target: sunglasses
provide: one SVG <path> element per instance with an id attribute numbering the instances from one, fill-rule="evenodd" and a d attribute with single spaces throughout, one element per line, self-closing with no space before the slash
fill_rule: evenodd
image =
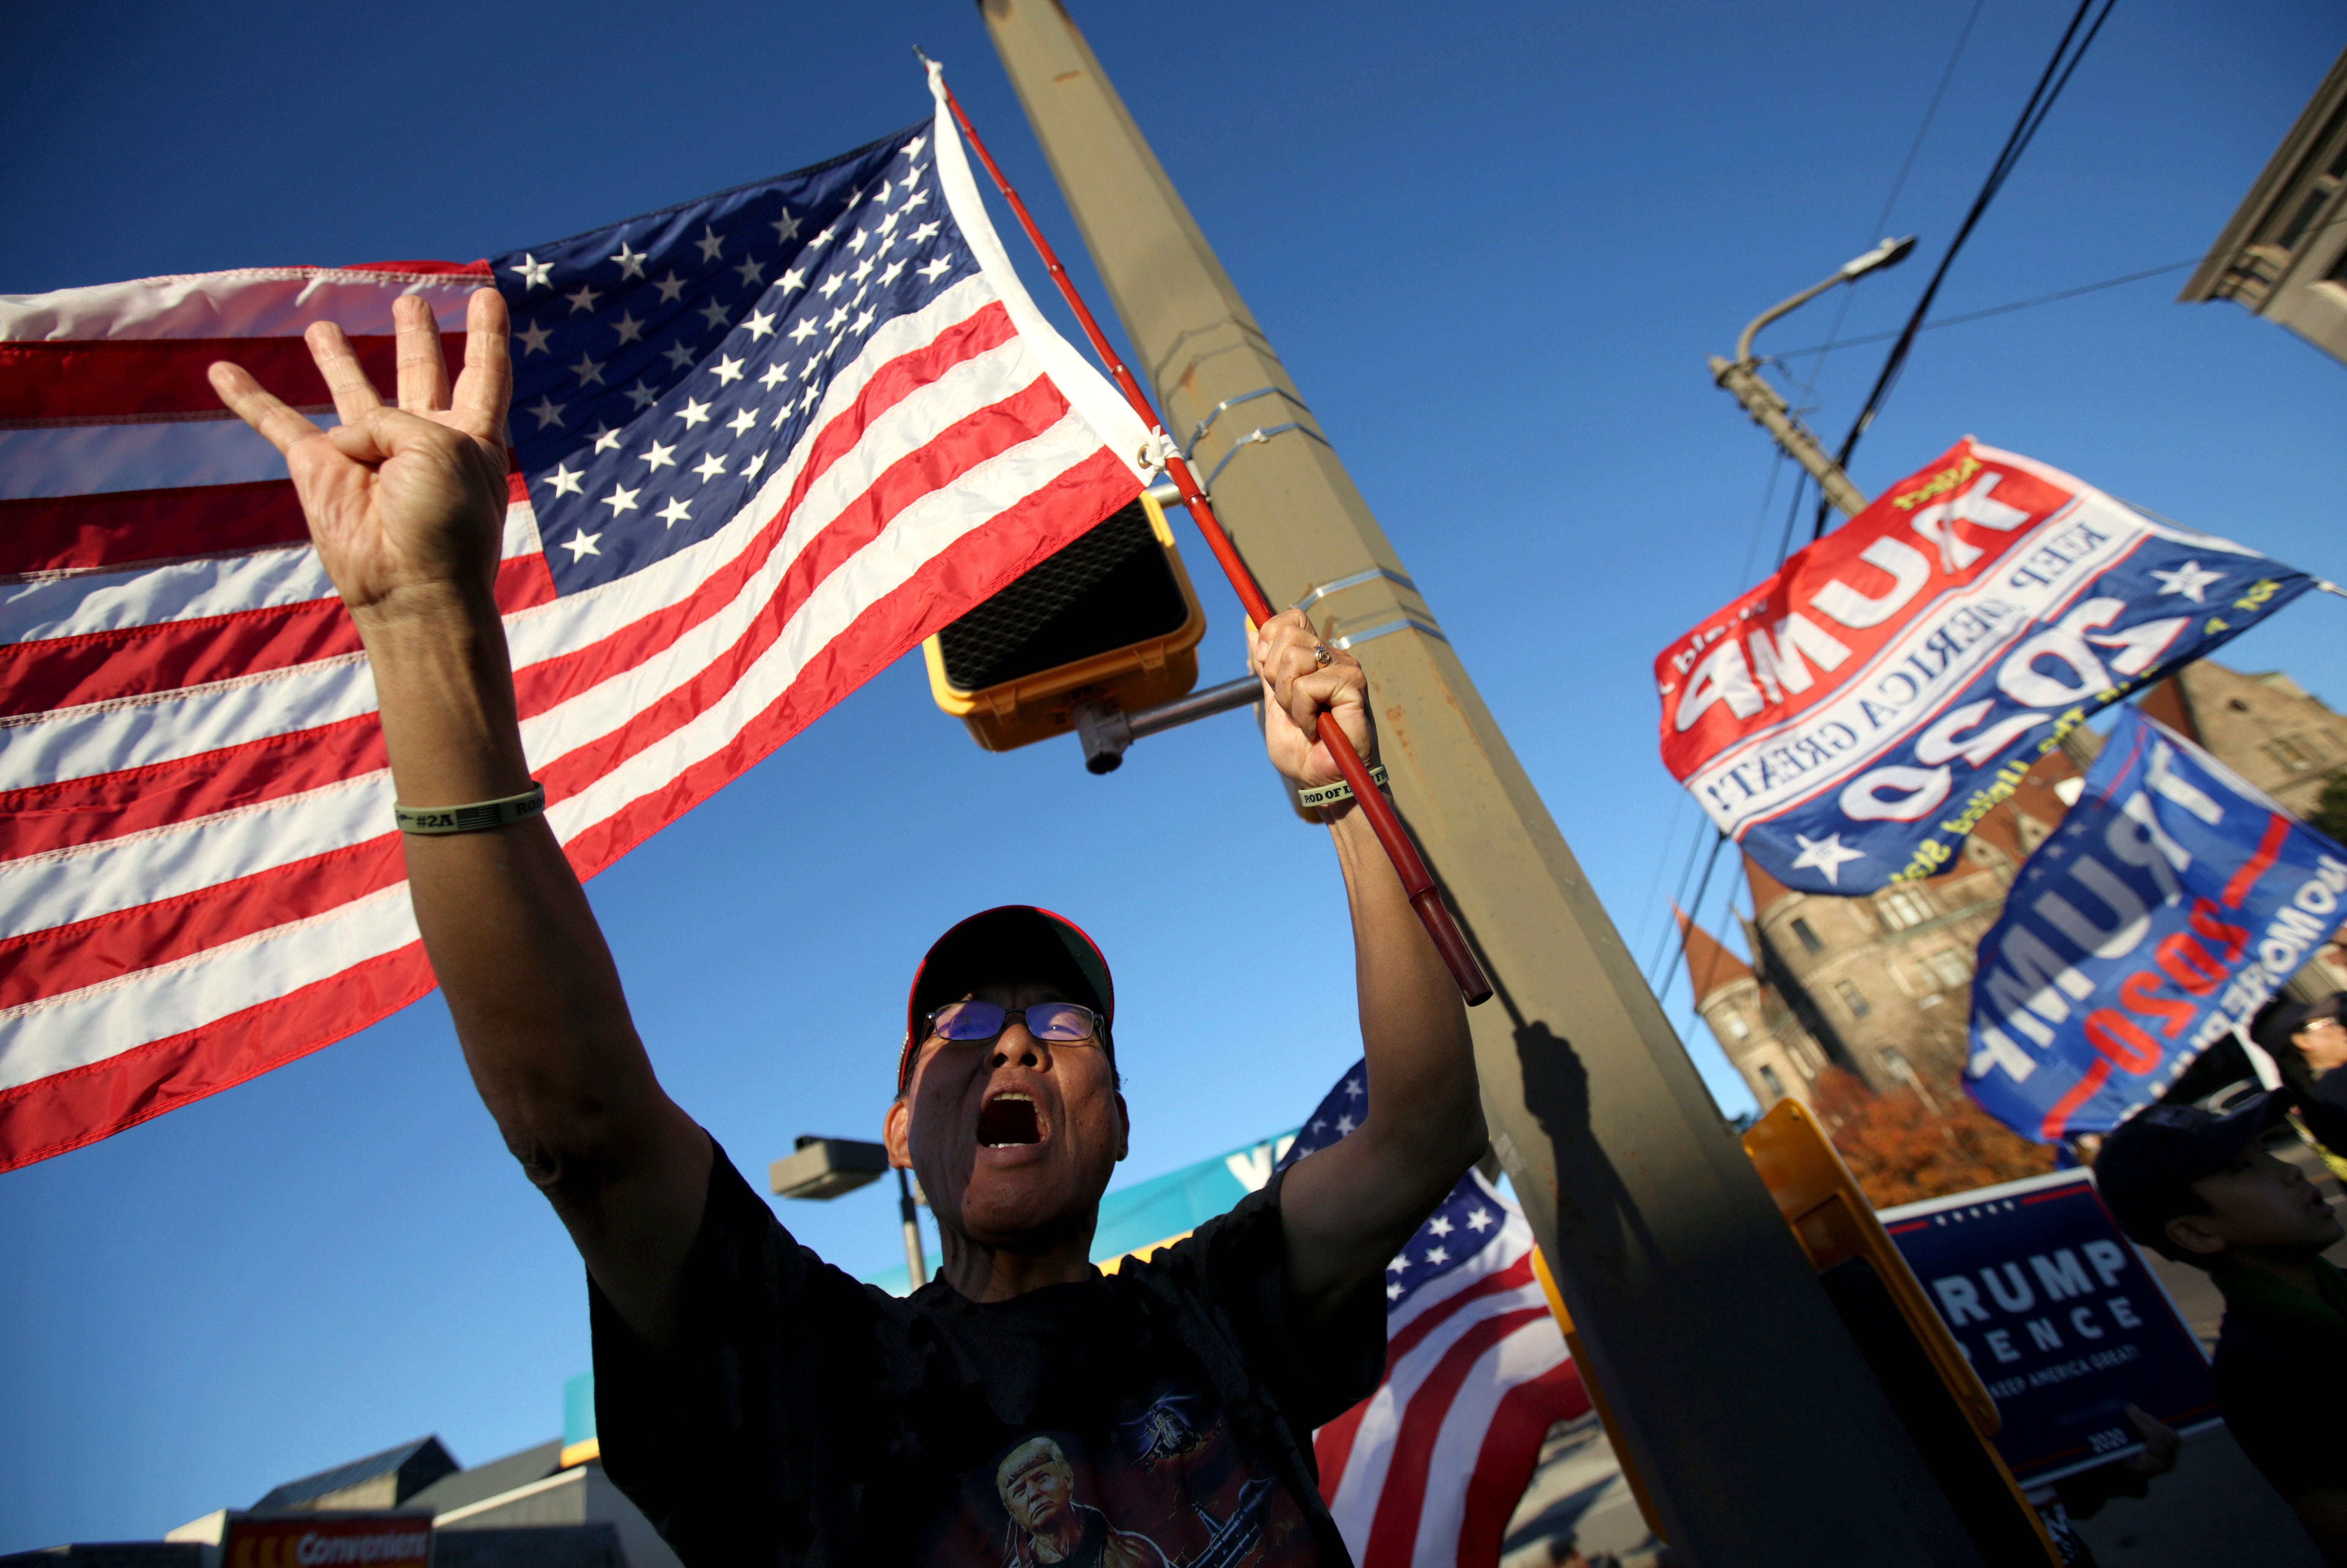
<path id="1" fill-rule="evenodd" d="M 971 1042 L 989 1040 L 1001 1034 L 1013 1012 L 998 1003 L 974 999 L 950 1002 L 929 1011 L 927 1020 L 931 1034 L 950 1041 Z M 1100 1015 L 1090 1009 L 1065 1001 L 1047 1001 L 1017 1009 L 1030 1033 L 1034 1039 L 1055 1043 L 1075 1043 L 1098 1038 Z"/>

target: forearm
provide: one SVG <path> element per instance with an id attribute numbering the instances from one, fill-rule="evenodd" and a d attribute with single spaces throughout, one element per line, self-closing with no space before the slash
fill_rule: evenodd
<path id="1" fill-rule="evenodd" d="M 1464 1006 L 1454 982 L 1364 813 L 1353 804 L 1331 824 L 1330 832 L 1345 882 L 1355 938 L 1358 1007 L 1372 1093 L 1365 1133 L 1369 1143 L 1392 1149 L 1399 1159 L 1420 1170 L 1437 1198 L 1482 1151 L 1486 1138 Z"/>
<path id="2" fill-rule="evenodd" d="M 577 878 L 548 822 L 541 816 L 494 831 L 404 837 L 416 919 L 478 1090 L 514 1153 L 559 1203 L 618 1178 L 653 1145 L 690 1134 L 659 1087 L 630 1022 L 617 971 Z M 358 621 L 373 668 L 396 794 L 408 806 L 454 805 L 519 794 L 529 787 L 502 627 L 487 594 L 451 590 L 444 602 Z"/>
<path id="3" fill-rule="evenodd" d="M 339 415 L 333 430 L 322 429 L 232 364 L 215 364 L 207 374 L 224 402 L 284 456 L 317 551 L 366 646 L 396 797 L 407 806 L 451 807 L 520 794 L 529 786 L 510 666 L 493 589 L 507 492 L 508 323 L 501 296 L 485 287 L 469 299 L 465 370 L 451 391 L 432 309 L 413 296 L 395 301 L 399 406 L 386 405 L 339 327 L 315 323 L 304 334 Z M 657 1351 L 670 1342 L 681 1266 L 697 1229 L 712 1157 L 708 1140 L 661 1091 L 632 1029 L 616 971 L 577 878 L 545 818 L 539 816 L 487 831 L 403 837 L 414 911 L 477 1087 L 510 1147 L 556 1204 L 591 1269 L 624 1317 Z"/>

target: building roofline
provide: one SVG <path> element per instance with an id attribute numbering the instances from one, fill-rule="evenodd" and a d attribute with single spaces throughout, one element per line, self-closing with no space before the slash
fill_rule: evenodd
<path id="1" fill-rule="evenodd" d="M 2299 167 L 2342 103 L 2347 103 L 2347 49 L 2343 49 L 2176 300 L 2176 303 L 2204 302 L 2220 297 L 2219 287 L 2230 274 L 2250 235 L 2261 226 L 2290 185 Z"/>

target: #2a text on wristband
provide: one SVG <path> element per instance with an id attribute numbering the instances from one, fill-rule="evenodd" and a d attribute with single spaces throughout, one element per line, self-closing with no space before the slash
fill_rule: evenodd
<path id="1" fill-rule="evenodd" d="M 518 794 L 484 802 L 444 807 L 415 807 L 395 804 L 395 819 L 401 833 L 421 835 L 441 835 L 491 830 L 541 815 L 547 806 L 544 786 L 533 781 L 530 789 Z"/>

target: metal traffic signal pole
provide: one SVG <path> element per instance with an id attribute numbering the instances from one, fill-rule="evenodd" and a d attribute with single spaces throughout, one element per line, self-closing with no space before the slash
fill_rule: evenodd
<path id="1" fill-rule="evenodd" d="M 1589 1374 L 1603 1388 L 1675 1547 L 1706 1567 L 1864 1560 L 1876 1564 L 1977 1564 L 1963 1531 L 1823 1293 L 1440 628 L 1084 41 L 1055 0 L 981 0 L 985 20 L 1172 431 L 1190 453 L 1242 558 L 1275 603 L 1301 603 L 1328 641 L 1353 649 L 1368 669 L 1393 792 L 1492 979 L 1501 1003 L 1470 1012 L 1492 1146 L 1513 1182 L 1583 1341 Z"/>

